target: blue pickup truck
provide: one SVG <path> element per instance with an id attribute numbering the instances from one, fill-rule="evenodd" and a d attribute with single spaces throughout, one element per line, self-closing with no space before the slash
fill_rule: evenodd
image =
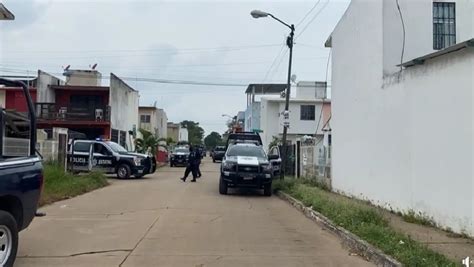
<path id="1" fill-rule="evenodd" d="M 16 256 L 18 245 L 18 232 L 26 228 L 31 222 L 36 214 L 39 200 L 43 184 L 43 168 L 41 160 L 36 154 L 36 123 L 33 103 L 28 90 L 25 84 L 21 82 L 8 80 L 0 78 L 0 85 L 7 86 L 22 86 L 29 111 L 25 114 L 15 112 L 7 111 L 1 107 L 0 114 L 0 266 L 8 267 L 13 266 Z"/>

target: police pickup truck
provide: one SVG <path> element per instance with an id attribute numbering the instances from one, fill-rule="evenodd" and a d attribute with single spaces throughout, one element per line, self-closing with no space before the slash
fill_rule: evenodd
<path id="1" fill-rule="evenodd" d="M 258 189 L 263 189 L 265 196 L 271 196 L 272 192 L 272 180 L 274 176 L 274 166 L 272 161 L 280 159 L 278 155 L 267 155 L 262 146 L 262 142 L 258 133 L 249 132 L 231 133 L 227 141 L 227 148 L 221 164 L 221 174 L 219 182 L 219 193 L 224 195 L 227 194 L 229 187 L 250 187 Z"/>
<path id="2" fill-rule="evenodd" d="M 115 142 L 98 140 L 74 140 L 70 146 L 68 153 L 68 161 L 69 167 L 74 172 L 85 172 L 94 170 L 112 174 L 116 174 L 119 179 L 129 179 L 132 175 L 137 178 L 140 178 L 147 174 L 150 174 L 155 172 L 157 166 L 155 157 L 143 154 L 130 152 Z"/>
<path id="3" fill-rule="evenodd" d="M 22 114 L 16 112 L 12 112 L 0 107 L 0 266 L 5 267 L 12 267 L 16 257 L 18 245 L 18 232 L 27 228 L 37 213 L 37 209 L 43 185 L 43 168 L 41 159 L 36 153 L 35 145 L 36 143 L 36 122 L 33 103 L 27 87 L 23 82 L 15 81 L 11 81 L 0 78 L 0 85 L 19 87 L 22 87 L 28 110 L 28 113 Z"/>

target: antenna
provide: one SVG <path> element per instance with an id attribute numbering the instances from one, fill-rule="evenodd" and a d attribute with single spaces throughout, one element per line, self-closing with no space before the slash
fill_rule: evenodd
<path id="1" fill-rule="evenodd" d="M 91 70 L 95 70 L 96 66 L 97 68 L 97 63 L 96 63 L 94 64 L 93 64 L 91 68 L 93 69 Z"/>

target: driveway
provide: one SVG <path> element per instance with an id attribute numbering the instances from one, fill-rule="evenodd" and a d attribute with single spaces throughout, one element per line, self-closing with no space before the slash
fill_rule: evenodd
<path id="1" fill-rule="evenodd" d="M 182 182 L 178 179 L 185 169 L 166 167 L 158 170 L 154 175 L 136 180 L 111 180 L 111 186 L 68 200 L 59 202 L 41 209 L 48 216 L 35 219 L 29 228 L 20 234 L 20 245 L 16 266 L 179 266 L 366 266 L 374 266 L 357 256 L 353 256 L 341 246 L 341 241 L 336 237 L 305 217 L 285 202 L 275 197 L 264 197 L 252 191 L 243 191 L 226 196 L 218 195 L 218 165 L 206 160 L 202 166 L 203 176 L 197 183 Z"/>

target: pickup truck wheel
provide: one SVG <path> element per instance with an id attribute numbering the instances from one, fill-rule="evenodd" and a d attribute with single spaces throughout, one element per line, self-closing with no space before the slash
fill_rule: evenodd
<path id="1" fill-rule="evenodd" d="M 272 194 L 272 184 L 270 183 L 271 184 L 264 185 L 264 196 L 271 196 Z"/>
<path id="2" fill-rule="evenodd" d="M 228 190 L 228 186 L 226 181 L 225 181 L 221 178 L 220 177 L 219 184 L 219 193 L 223 195 L 227 195 Z"/>
<path id="3" fill-rule="evenodd" d="M 16 257 L 18 245 L 18 228 L 15 220 L 11 214 L 4 211 L 0 211 L 0 266 L 9 267 L 13 266 Z"/>
<path id="4" fill-rule="evenodd" d="M 129 179 L 131 174 L 131 170 L 129 166 L 126 164 L 121 164 L 117 169 L 117 178 L 122 179 Z"/>

